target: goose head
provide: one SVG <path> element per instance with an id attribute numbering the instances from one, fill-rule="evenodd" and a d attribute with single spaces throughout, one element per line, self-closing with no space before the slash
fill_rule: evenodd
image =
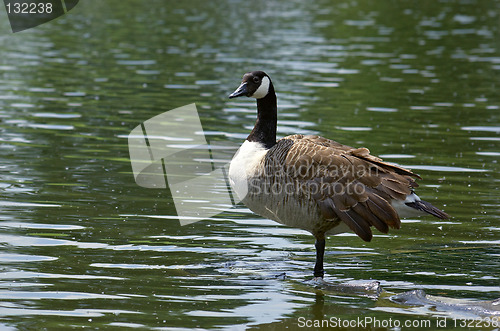
<path id="1" fill-rule="evenodd" d="M 265 72 L 261 71 L 253 71 L 245 74 L 240 85 L 233 93 L 229 95 L 229 98 L 234 98 L 242 96 L 252 97 L 257 99 L 261 99 L 266 97 L 270 92 L 272 87 L 272 83 L 269 76 Z"/>

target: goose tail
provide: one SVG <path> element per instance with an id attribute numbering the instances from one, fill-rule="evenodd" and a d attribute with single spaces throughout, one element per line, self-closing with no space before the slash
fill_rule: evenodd
<path id="1" fill-rule="evenodd" d="M 408 202 L 405 203 L 406 206 L 416 209 L 416 210 L 424 212 L 434 216 L 440 219 L 447 219 L 450 217 L 448 214 L 437 208 L 427 201 L 419 200 L 418 201 Z"/>

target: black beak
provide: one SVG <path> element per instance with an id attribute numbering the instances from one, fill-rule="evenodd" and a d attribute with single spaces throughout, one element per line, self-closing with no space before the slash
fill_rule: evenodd
<path id="1" fill-rule="evenodd" d="M 245 95 L 246 96 L 248 92 L 247 87 L 247 82 L 243 82 L 233 93 L 229 95 L 229 98 L 234 98 Z"/>

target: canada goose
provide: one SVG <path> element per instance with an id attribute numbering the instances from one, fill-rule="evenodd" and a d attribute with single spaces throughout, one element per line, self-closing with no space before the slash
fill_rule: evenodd
<path id="1" fill-rule="evenodd" d="M 389 227 L 397 229 L 401 226 L 400 217 L 404 217 L 429 214 L 441 219 L 449 218 L 447 214 L 425 201 L 421 200 L 412 190 L 419 185 L 413 179 L 421 177 L 407 169 L 383 161 L 379 158 L 369 154 L 369 150 L 365 148 L 353 148 L 319 136 L 297 134 L 288 136 L 276 141 L 277 117 L 277 101 L 274 87 L 269 76 L 260 70 L 244 74 L 241 85 L 228 98 L 234 98 L 242 96 L 257 98 L 257 119 L 253 129 L 230 163 L 229 174 L 230 183 L 238 196 L 247 207 L 255 213 L 285 225 L 307 230 L 315 236 L 316 258 L 313 276 L 322 278 L 324 274 L 323 261 L 325 246 L 325 236 L 353 230 L 363 241 L 370 241 L 372 237 L 371 226 L 383 233 L 388 233 Z"/>

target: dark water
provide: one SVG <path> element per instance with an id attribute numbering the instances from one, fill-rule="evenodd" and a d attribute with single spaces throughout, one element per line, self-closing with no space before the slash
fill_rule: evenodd
<path id="1" fill-rule="evenodd" d="M 0 322 L 3 329 L 103 328 L 228 329 L 297 329 L 300 317 L 309 320 L 370 318 L 418 323 L 429 320 L 434 327 L 441 318 L 450 329 L 465 318 L 500 318 L 480 311 L 430 303 L 390 300 L 392 295 L 420 289 L 433 296 L 490 302 L 500 297 L 500 198 L 499 186 L 500 126 L 500 1 L 343 1 L 323 0 L 312 3 L 297 1 L 99 1 L 85 0 L 64 17 L 36 28 L 12 35 L 4 10 L 0 8 L 0 244 Z M 360 291 L 349 292 L 310 283 L 315 255 L 312 236 L 299 230 L 284 227 L 254 215 L 241 205 L 214 218 L 180 227 L 169 190 L 145 189 L 134 183 L 126 137 L 139 123 L 171 109 L 196 102 L 205 132 L 212 141 L 236 145 L 246 137 L 256 117 L 254 100 L 228 100 L 226 96 L 236 88 L 244 71 L 263 69 L 273 77 L 279 100 L 279 136 L 295 133 L 317 133 L 352 146 L 365 146 L 386 160 L 407 166 L 423 176 L 418 193 L 454 217 L 446 222 L 430 218 L 403 220 L 402 228 L 387 235 L 377 234 L 369 244 L 348 233 L 327 240 L 326 277 L 332 284 L 378 281 L 386 292 Z"/>

